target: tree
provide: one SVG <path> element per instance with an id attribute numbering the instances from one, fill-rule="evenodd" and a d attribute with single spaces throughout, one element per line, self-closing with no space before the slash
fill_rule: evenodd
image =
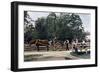
<path id="1" fill-rule="evenodd" d="M 48 29 L 46 23 L 45 19 L 46 20 L 45 18 L 38 18 L 38 19 L 35 24 L 36 24 L 35 29 L 36 30 L 38 39 L 48 39 L 48 35 L 47 30 Z"/>
<path id="2" fill-rule="evenodd" d="M 34 32 L 34 28 L 32 24 L 32 20 L 27 11 L 24 11 L 24 42 L 26 43 L 30 43 L 28 42 L 32 40 L 32 33 Z"/>
<path id="3" fill-rule="evenodd" d="M 48 28 L 47 32 L 48 30 L 48 37 L 52 39 L 52 38 L 56 37 L 56 14 L 53 12 L 52 12 L 47 16 L 46 23 Z"/>
<path id="4" fill-rule="evenodd" d="M 79 15 L 75 13 L 60 13 L 50 12 L 48 16 L 46 17 L 42 17 L 38 18 L 35 22 L 35 27 L 31 26 L 33 25 L 29 25 L 32 21 L 28 22 L 27 21 L 28 20 L 24 20 L 26 24 L 27 22 L 28 26 L 28 30 L 30 31 L 30 35 L 32 35 L 32 39 L 48 39 L 48 40 L 52 39 L 56 37 L 58 41 L 59 40 L 63 41 L 67 39 L 70 41 L 75 40 L 73 39 L 77 39 L 81 40 L 85 39 L 86 33 L 85 34 L 84 29 L 82 25 L 82 21 Z M 25 13 L 25 19 L 26 17 L 30 18 L 30 17 L 26 11 Z"/>
<path id="5" fill-rule="evenodd" d="M 82 40 L 83 38 L 84 33 L 83 35 L 84 31 L 84 29 L 82 25 L 82 21 L 79 15 L 72 13 L 70 23 L 71 27 L 70 25 L 71 29 L 71 31 L 73 35 L 73 39 L 77 39 Z"/>
<path id="6" fill-rule="evenodd" d="M 59 40 L 63 40 L 63 41 L 67 39 L 69 39 L 71 42 L 73 39 L 77 39 L 75 38 L 80 39 L 81 37 L 81 40 L 83 36 L 80 35 L 84 35 L 83 32 L 84 32 L 84 28 L 82 26 L 82 21 L 79 15 L 72 13 L 60 13 L 60 14 L 56 19 L 56 24 L 55 22 L 56 26 L 56 31 L 57 37 Z"/>

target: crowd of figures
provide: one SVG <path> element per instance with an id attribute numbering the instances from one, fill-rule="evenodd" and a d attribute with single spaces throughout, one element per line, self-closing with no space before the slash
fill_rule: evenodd
<path id="1" fill-rule="evenodd" d="M 63 48 L 67 50 L 71 50 L 77 53 L 78 52 L 81 51 L 82 52 L 82 50 L 85 50 L 85 52 L 87 53 L 87 51 L 90 48 L 90 41 L 85 41 L 84 40 L 82 42 L 78 42 L 78 40 L 73 40 L 73 41 L 69 42 L 69 40 L 65 40 L 65 41 L 58 41 L 58 42 L 55 42 L 52 44 L 56 50 L 57 49 L 57 47 L 60 48 L 58 45 L 61 45 L 62 50 Z M 57 45 L 57 46 L 56 45 Z"/>
<path id="2" fill-rule="evenodd" d="M 88 50 L 90 50 L 90 41 L 85 41 L 83 40 L 82 42 L 78 42 L 76 39 L 76 41 L 72 41 L 72 50 L 77 53 L 80 51 L 81 52 L 84 50 L 87 54 Z"/>
<path id="3" fill-rule="evenodd" d="M 87 51 L 90 47 L 90 41 L 84 41 L 84 40 L 80 42 L 78 42 L 78 39 L 74 40 L 71 41 L 71 43 L 68 39 L 64 41 L 56 40 L 57 39 L 51 40 L 47 41 L 49 40 L 43 40 L 37 39 L 35 40 L 31 40 L 31 41 L 27 43 L 30 48 L 34 47 L 33 46 L 38 50 L 36 51 L 40 51 L 40 47 L 44 47 L 47 48 L 47 52 L 48 51 L 52 49 L 54 51 L 56 51 L 60 49 L 60 50 L 64 50 L 68 51 L 72 50 L 72 51 L 77 53 L 78 52 L 84 50 L 85 50 L 86 54 L 87 52 Z"/>

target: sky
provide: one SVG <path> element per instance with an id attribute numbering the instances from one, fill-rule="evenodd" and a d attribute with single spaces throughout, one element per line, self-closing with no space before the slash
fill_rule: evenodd
<path id="1" fill-rule="evenodd" d="M 89 31 L 91 31 L 91 22 L 90 24 L 91 20 L 90 22 L 91 18 L 91 15 L 89 14 L 81 13 L 77 13 L 80 17 L 83 23 L 82 25 L 83 25 L 85 31 L 91 32 Z M 36 12 L 32 11 L 28 11 L 29 16 L 33 19 L 32 20 L 36 21 L 38 18 L 43 17 L 47 17 L 49 13 L 50 12 L 38 12 L 34 11 Z M 33 26 L 35 25 L 34 21 L 33 24 L 32 22 Z"/>

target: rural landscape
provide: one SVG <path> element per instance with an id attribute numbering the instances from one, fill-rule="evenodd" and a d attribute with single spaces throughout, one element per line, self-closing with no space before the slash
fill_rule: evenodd
<path id="1" fill-rule="evenodd" d="M 90 14 L 79 13 L 75 13 L 59 12 L 54 12 L 32 11 L 24 11 L 24 60 L 25 62 L 47 61 L 64 60 L 74 60 L 85 59 L 89 59 L 91 58 L 90 53 L 91 55 L 90 42 L 91 42 L 90 37 Z"/>

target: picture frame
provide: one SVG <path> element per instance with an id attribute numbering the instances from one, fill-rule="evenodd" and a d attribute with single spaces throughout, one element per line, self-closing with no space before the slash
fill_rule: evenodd
<path id="1" fill-rule="evenodd" d="M 11 71 L 35 71 L 35 70 L 66 69 L 66 68 L 96 67 L 97 66 L 97 6 L 85 6 L 85 5 L 69 5 L 69 4 L 51 4 L 52 3 L 18 2 L 18 1 L 11 2 Z M 85 54 L 86 58 L 88 56 L 90 57 L 88 59 L 85 59 L 83 58 L 85 56 L 82 54 L 82 52 L 80 53 L 79 51 L 77 57 L 78 59 L 73 60 L 74 59 L 74 57 L 73 58 L 66 57 L 66 60 L 63 60 L 63 59 L 65 59 L 65 57 L 62 57 L 59 53 L 63 54 L 62 53 L 65 53 L 66 54 L 67 50 L 63 50 L 63 51 L 61 51 L 62 49 L 60 50 L 59 53 L 58 53 L 58 49 L 56 51 L 51 51 L 51 49 L 49 48 L 49 51 L 48 51 L 48 48 L 46 52 L 43 47 L 43 51 L 38 48 L 39 46 L 37 46 L 37 44 L 36 44 L 38 42 L 38 43 L 41 43 L 42 42 L 42 45 L 43 43 L 46 43 L 42 41 L 40 38 L 41 36 L 43 36 L 43 35 L 40 35 L 40 37 L 38 37 L 38 39 L 35 39 L 35 44 L 38 50 L 35 50 L 35 52 L 34 52 L 34 50 L 31 50 L 31 51 L 25 51 L 25 49 L 26 48 L 25 45 L 30 45 L 30 41 L 28 42 L 28 40 L 25 40 L 27 37 L 25 38 L 25 34 L 28 29 L 28 27 L 27 30 L 25 29 L 25 24 L 33 24 L 32 27 L 34 26 L 35 29 L 38 29 L 36 28 L 36 24 L 39 24 L 37 22 L 39 22 L 39 19 L 44 21 L 44 23 L 41 24 L 41 25 L 44 24 L 46 21 L 44 21 L 47 17 L 48 14 L 53 13 L 56 14 L 55 22 L 54 19 L 51 19 L 52 20 L 52 23 L 50 23 L 50 24 L 53 24 L 53 25 L 57 23 L 57 25 L 53 26 L 56 27 L 55 29 L 58 29 L 57 27 L 58 23 L 60 23 L 60 25 L 63 25 L 63 22 L 65 24 L 64 22 L 65 20 L 64 19 L 66 19 L 66 25 L 68 25 L 68 23 L 67 22 L 70 17 L 71 16 L 73 15 L 73 19 L 74 17 L 76 18 L 77 17 L 81 19 L 80 21 L 81 22 L 82 19 L 82 23 L 79 23 L 82 24 L 83 27 L 83 24 L 85 24 L 86 23 L 87 25 L 86 26 L 84 25 L 84 30 L 87 29 L 88 32 L 90 30 L 90 32 L 89 33 L 91 33 L 89 34 L 90 35 L 90 47 L 89 47 L 90 50 L 89 50 L 89 54 L 87 55 L 87 54 Z M 41 58 L 37 59 L 38 58 L 38 56 L 40 57 L 39 55 L 40 55 L 40 53 L 42 53 L 42 57 L 44 57 L 44 54 L 42 52 L 47 53 L 47 54 L 50 54 L 50 52 L 51 52 L 51 55 L 55 56 L 54 55 L 57 55 L 53 53 L 58 53 L 58 56 L 61 56 L 61 58 L 57 57 L 56 58 L 54 57 L 54 58 L 53 57 L 50 57 L 50 58 L 46 57 L 46 59 L 43 58 L 40 59 Z M 52 37 L 56 36 L 55 39 L 59 40 L 58 39 L 61 39 L 60 41 L 62 41 L 62 39 L 66 39 L 66 37 L 64 36 L 63 37 L 65 37 L 65 38 L 63 38 L 59 36 L 60 34 L 59 33 L 60 31 L 62 31 L 62 30 L 60 30 L 61 28 L 59 29 L 60 31 L 58 33 L 56 32 L 57 30 L 54 30 L 54 32 L 51 32 L 55 34 L 51 34 Z M 29 57 L 28 56 L 27 54 L 30 54 L 30 52 L 31 52 L 32 55 L 32 60 L 30 61 L 26 59 L 29 59 L 31 57 L 31 55 L 29 55 Z M 38 53 L 38 56 L 37 56 L 37 54 L 34 54 L 34 58 L 35 56 L 37 57 L 33 60 L 33 53 Z M 61 18 L 60 17 L 62 17 L 62 21 L 61 21 L 62 23 L 59 22 L 59 20 L 58 20 L 58 23 L 57 23 L 57 19 L 60 19 L 61 20 Z M 64 14 L 65 16 L 69 15 L 69 18 L 67 19 L 67 18 L 63 18 Z M 49 41 L 47 41 L 47 44 L 51 39 L 53 40 L 51 37 L 48 38 L 49 39 Z M 28 22 L 28 18 L 27 17 L 29 17 L 29 19 L 31 19 L 31 21 Z M 72 21 L 72 19 L 70 20 L 71 23 L 69 24 L 70 27 L 72 22 L 71 21 Z M 34 23 L 29 23 L 32 21 L 34 22 L 35 19 L 35 24 Z M 35 36 L 35 38 L 37 38 L 37 35 L 33 35 L 33 37 Z M 70 47 L 72 47 L 72 44 L 69 43 L 69 45 L 71 45 Z M 75 21 L 73 20 L 73 24 L 75 24 Z M 72 43 L 72 41 L 74 38 L 71 38 L 72 39 L 71 42 Z M 50 61 L 51 59 L 53 59 L 53 61 Z M 67 39 L 69 39 L 69 42 L 70 42 L 70 39 L 68 38 Z M 74 51 L 77 52 L 77 49 Z M 72 55 L 75 56 L 76 59 L 76 55 Z M 62 60 L 58 60 L 58 59 L 62 59 Z M 75 34 L 73 33 L 72 36 Z M 44 37 L 41 38 L 43 38 L 47 35 L 45 35 Z M 52 31 L 53 31 L 53 28 L 52 28 Z M 51 47 L 50 44 L 49 47 Z M 40 60 L 43 59 L 43 61 Z M 65 29 L 61 26 L 62 28 Z M 42 19 L 44 17 L 44 19 Z M 50 27 L 52 27 L 52 25 Z M 89 27 L 91 27 L 90 29 Z M 30 30 L 31 28 L 29 28 Z M 43 29 L 45 29 L 44 27 Z M 47 29 L 49 29 L 48 27 Z M 74 49 L 76 48 L 74 47 Z M 81 53 L 82 55 L 80 55 Z M 47 60 L 49 60 L 48 62 Z M 87 62 L 85 62 L 86 60 Z M 28 15 L 27 15 L 28 12 Z M 40 28 L 39 28 L 40 31 Z M 49 31 L 48 31 L 49 34 Z M 42 32 L 40 34 L 42 33 L 43 34 Z M 75 41 L 76 41 L 76 38 Z M 55 45 L 55 44 L 52 44 Z M 56 45 L 59 46 L 59 45 Z M 54 59 L 57 59 L 57 60 Z M 25 17 L 26 16 L 26 18 Z M 72 52 L 72 50 L 71 51 Z"/>

